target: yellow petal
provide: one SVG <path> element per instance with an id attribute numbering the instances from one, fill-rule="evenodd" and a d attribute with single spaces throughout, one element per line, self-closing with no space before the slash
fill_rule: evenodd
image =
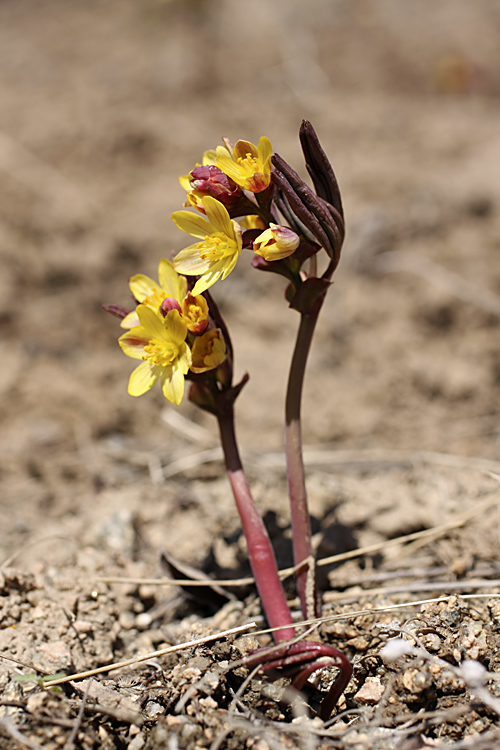
<path id="1" fill-rule="evenodd" d="M 197 281 L 192 291 L 193 297 L 201 294 L 214 284 L 223 274 L 227 263 L 227 259 L 223 259 L 212 265 L 210 269 Z M 234 262 L 232 267 L 234 269 Z"/>
<path id="2" fill-rule="evenodd" d="M 226 258 L 226 262 L 224 270 L 223 268 L 222 279 L 225 279 L 233 270 L 237 262 L 239 255 L 240 254 L 234 254 L 231 258 L 227 259 Z"/>
<path id="3" fill-rule="evenodd" d="M 251 229 L 258 229 L 263 230 L 265 229 L 265 225 L 262 219 L 257 215 L 246 215 L 241 221 L 241 226 L 248 230 Z"/>
<path id="4" fill-rule="evenodd" d="M 127 329 L 140 325 L 139 319 L 135 310 L 134 310 L 129 313 L 122 319 L 120 323 L 120 327 Z"/>
<path id="5" fill-rule="evenodd" d="M 173 367 L 165 369 L 162 373 L 161 379 L 162 391 L 165 398 L 176 405 L 180 404 L 183 398 L 185 385 L 184 376 L 180 370 Z"/>
<path id="6" fill-rule="evenodd" d="M 183 231 L 195 237 L 202 238 L 212 233 L 212 230 L 208 221 L 200 216 L 189 211 L 178 211 L 173 213 L 171 217 L 175 224 Z"/>
<path id="7" fill-rule="evenodd" d="M 180 251 L 174 259 L 174 268 L 181 273 L 189 275 L 200 275 L 206 272 L 210 267 L 210 260 L 201 258 L 197 243 L 196 243 Z"/>
<path id="8" fill-rule="evenodd" d="M 271 158 L 272 154 L 272 148 L 270 140 L 267 137 L 263 136 L 259 139 L 258 152 L 259 156 L 265 166 L 267 160 Z"/>
<path id="9" fill-rule="evenodd" d="M 130 288 L 134 297 L 138 302 L 142 302 L 156 290 L 158 290 L 158 284 L 149 277 L 142 274 L 136 274 L 129 281 Z"/>
<path id="10" fill-rule="evenodd" d="M 233 226 L 227 210 L 221 202 L 210 196 L 206 196 L 202 201 L 207 217 L 212 225 L 216 232 L 220 232 L 229 237 L 233 237 L 234 233 Z"/>
<path id="11" fill-rule="evenodd" d="M 139 305 L 136 309 L 141 325 L 149 336 L 151 338 L 164 338 L 165 334 L 165 326 L 163 317 L 162 317 L 150 308 L 144 305 Z"/>
<path id="12" fill-rule="evenodd" d="M 243 187 L 245 181 L 240 168 L 235 161 L 225 154 L 221 154 L 217 156 L 217 167 L 235 182 L 238 186 Z"/>
<path id="13" fill-rule="evenodd" d="M 217 154 L 216 150 L 212 149 L 204 152 L 203 156 L 202 161 L 203 166 L 211 165 L 215 165 L 216 163 Z"/>
<path id="14" fill-rule="evenodd" d="M 187 326 L 178 311 L 174 309 L 167 313 L 164 324 L 163 334 L 163 338 L 168 338 L 168 340 L 179 346 L 185 341 L 187 334 Z"/>
<path id="15" fill-rule="evenodd" d="M 122 335 L 119 339 L 118 342 L 124 353 L 128 356 L 135 359 L 142 359 L 144 354 L 144 347 L 149 343 L 150 337 L 142 326 L 136 326 Z"/>
<path id="16" fill-rule="evenodd" d="M 160 262 L 158 271 L 160 284 L 165 296 L 176 299 L 180 304 L 187 294 L 187 280 L 183 277 L 178 275 L 173 266 L 173 263 L 163 257 Z"/>
<path id="17" fill-rule="evenodd" d="M 234 148 L 233 154 L 233 158 L 236 162 L 240 158 L 245 159 L 249 153 L 254 159 L 258 158 L 258 150 L 255 145 L 250 142 L 243 140 L 238 140 Z"/>
<path id="18" fill-rule="evenodd" d="M 152 364 L 150 362 L 144 361 L 133 371 L 130 377 L 128 389 L 128 393 L 133 396 L 139 396 L 150 390 L 160 377 L 162 368 Z"/>

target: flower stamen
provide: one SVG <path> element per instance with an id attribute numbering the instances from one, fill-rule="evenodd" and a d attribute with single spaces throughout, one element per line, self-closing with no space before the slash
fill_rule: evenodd
<path id="1" fill-rule="evenodd" d="M 152 338 L 144 348 L 145 353 L 142 358 L 143 360 L 148 361 L 152 364 L 164 367 L 171 365 L 179 355 L 179 348 L 174 344 L 166 342 L 156 338 Z"/>

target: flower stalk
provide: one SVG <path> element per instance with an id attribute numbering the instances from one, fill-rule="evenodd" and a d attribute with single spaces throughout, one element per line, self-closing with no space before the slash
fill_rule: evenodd
<path id="1" fill-rule="evenodd" d="M 242 465 L 237 446 L 234 423 L 234 411 L 232 407 L 226 412 L 217 416 L 226 469 L 238 510 L 247 544 L 250 562 L 259 595 L 270 627 L 281 628 L 273 633 L 276 643 L 292 639 L 295 634 L 292 619 L 278 571 L 276 560 L 268 533 L 251 493 Z"/>
<path id="2" fill-rule="evenodd" d="M 327 644 L 297 639 L 270 538 L 254 500 L 242 466 L 235 433 L 234 404 L 249 376 L 233 386 L 233 349 L 228 329 L 208 288 L 231 273 L 244 250 L 254 251 L 253 267 L 286 277 L 288 285 L 285 295 L 290 307 L 300 312 L 300 322 L 290 368 L 285 403 L 285 444 L 296 582 L 304 619 L 319 617 L 322 609 L 315 582 L 314 561 L 302 449 L 301 420 L 302 396 L 306 367 L 317 320 L 339 259 L 345 233 L 342 203 L 336 178 L 311 124 L 304 120 L 300 130 L 300 142 L 315 191 L 275 152 L 266 136 L 260 138 L 258 146 L 240 139 L 234 147 L 227 138 L 219 148 L 204 153 L 203 162 L 179 180 L 187 193 L 185 205 L 194 211 L 177 211 L 171 216 L 176 226 L 197 240 L 171 260 L 161 259 L 157 282 L 141 273 L 130 279 L 130 288 L 138 307 L 130 312 L 114 304 L 105 308 L 121 320 L 121 327 L 127 329 L 118 340 L 126 356 L 142 361 L 130 376 L 129 393 L 139 397 L 160 381 L 165 398 L 178 405 L 183 397 L 185 380 L 191 381 L 189 399 L 217 419 L 227 473 L 247 543 L 249 559 L 262 606 L 273 634 L 276 646 L 247 655 L 242 661 L 248 667 L 259 665 L 270 678 L 289 677 L 293 687 L 300 691 L 313 673 L 330 663 L 340 671 L 322 704 L 319 715 L 327 719 L 351 677 L 353 667 L 342 653 Z M 319 272 L 318 255 L 322 248 L 326 253 L 326 270 Z"/>
<path id="3" fill-rule="evenodd" d="M 321 607 L 317 593 L 314 575 L 314 558 L 311 540 L 311 529 L 307 497 L 302 447 L 301 422 L 301 408 L 303 387 L 306 365 L 318 316 L 317 314 L 302 314 L 290 368 L 285 405 L 285 443 L 288 485 L 291 513 L 293 556 L 295 566 L 300 566 L 296 572 L 296 583 L 303 613 L 306 620 L 321 616 Z"/>

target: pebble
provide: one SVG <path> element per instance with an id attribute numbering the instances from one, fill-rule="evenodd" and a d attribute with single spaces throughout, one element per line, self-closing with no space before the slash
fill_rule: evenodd
<path id="1" fill-rule="evenodd" d="M 384 693 L 385 688 L 378 677 L 368 677 L 363 685 L 357 693 L 355 694 L 354 699 L 357 703 L 368 705 L 377 703 L 381 698 Z"/>
<path id="2" fill-rule="evenodd" d="M 165 713 L 165 708 L 155 701 L 148 701 L 144 708 L 144 712 L 148 719 L 152 720 L 157 719 L 161 715 Z"/>
<path id="3" fill-rule="evenodd" d="M 405 670 L 402 676 L 402 683 L 406 690 L 413 694 L 418 694 L 429 688 L 432 684 L 432 678 L 430 673 L 416 668 L 410 668 Z"/>
<path id="4" fill-rule="evenodd" d="M 63 671 L 67 671 L 72 665 L 72 659 L 70 650 L 67 644 L 63 641 L 54 641 L 42 644 L 35 649 L 35 653 L 33 659 L 33 664 L 36 669 L 46 673 L 51 674 Z"/>
<path id="5" fill-rule="evenodd" d="M 84 620 L 77 620 L 71 625 L 78 633 L 83 634 L 92 633 L 94 629 L 94 625 L 92 622 Z"/>
<path id="6" fill-rule="evenodd" d="M 130 741 L 127 747 L 127 750 L 142 750 L 145 744 L 145 739 L 142 734 L 138 734 Z"/>
<path id="7" fill-rule="evenodd" d="M 151 624 L 152 620 L 151 615 L 148 613 L 144 612 L 139 614 L 135 617 L 135 627 L 139 630 L 144 630 L 148 628 Z"/>

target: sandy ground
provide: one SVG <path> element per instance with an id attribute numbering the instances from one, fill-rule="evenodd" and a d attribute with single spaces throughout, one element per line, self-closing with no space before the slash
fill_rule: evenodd
<path id="1" fill-rule="evenodd" d="M 499 419 L 500 371 L 500 128 L 500 11 L 496 2 L 368 0 L 252 0 L 243 5 L 223 0 L 67 2 L 21 0 L 0 5 L 0 552 L 0 699 L 2 747 L 126 748 L 333 747 L 417 748 L 447 742 L 458 748 L 494 747 L 499 711 L 433 658 L 459 668 L 463 659 L 478 659 L 493 673 L 498 660 L 498 528 L 495 505 L 500 469 Z M 163 586 L 99 583 L 99 577 L 162 577 L 161 551 L 220 578 L 249 572 L 238 520 L 217 453 L 215 424 L 186 401 L 176 410 L 156 390 L 137 400 L 126 395 L 132 363 L 119 351 L 117 322 L 100 309 L 103 301 L 129 305 L 128 278 L 138 272 L 155 275 L 158 262 L 186 244 L 169 217 L 185 200 L 177 180 L 225 135 L 254 141 L 267 134 L 276 150 L 304 174 L 297 135 L 302 117 L 312 121 L 335 168 L 343 194 L 348 230 L 342 261 L 317 330 L 304 395 L 304 427 L 313 528 L 320 558 L 452 522 L 476 510 L 472 521 L 417 546 L 388 546 L 321 574 L 326 612 L 344 617 L 325 627 L 322 637 L 347 652 L 355 664 L 355 677 L 340 708 L 352 710 L 328 730 L 306 717 L 294 735 L 289 713 L 257 681 L 238 706 L 230 703 L 239 683 L 219 666 L 239 657 L 238 643 L 192 649 L 100 680 L 107 693 L 95 698 L 103 710 L 87 710 L 71 737 L 84 692 L 80 685 L 56 694 L 13 679 L 19 673 L 86 670 L 240 624 L 261 614 L 251 587 L 216 614 Z M 249 475 L 284 568 L 290 562 L 289 521 L 281 453 L 284 385 L 298 319 L 284 302 L 282 280 L 254 272 L 244 258 L 228 281 L 213 288 L 233 334 L 238 374 L 252 377 L 238 403 L 238 432 Z M 409 654 L 403 666 L 383 663 L 379 649 L 394 630 L 380 625 L 394 620 L 421 637 L 431 659 Z M 458 600 L 355 618 L 353 612 L 445 594 L 481 593 L 478 600 Z M 183 694 L 209 672 L 214 688 Z M 368 699 L 360 692 L 368 683 L 376 686 Z M 128 703 L 111 708 L 118 695 Z"/>

